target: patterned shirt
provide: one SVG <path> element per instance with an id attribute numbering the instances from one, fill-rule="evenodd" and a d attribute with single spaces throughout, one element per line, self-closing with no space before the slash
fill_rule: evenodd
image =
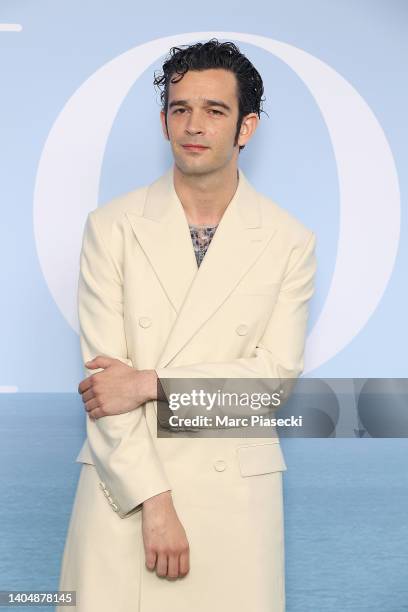
<path id="1" fill-rule="evenodd" d="M 195 253 L 197 263 L 198 267 L 199 267 L 204 257 L 210 243 L 213 237 L 215 232 L 218 225 L 205 226 L 199 225 L 189 224 L 190 232 L 191 237 Z"/>

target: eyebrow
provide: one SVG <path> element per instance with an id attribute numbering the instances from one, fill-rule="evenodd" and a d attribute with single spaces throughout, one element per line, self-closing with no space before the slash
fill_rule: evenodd
<path id="1" fill-rule="evenodd" d="M 223 108 L 228 111 L 232 110 L 229 105 L 228 105 L 224 102 L 220 100 L 208 99 L 204 99 L 204 106 L 217 106 Z M 178 100 L 173 100 L 169 105 L 169 109 L 173 108 L 175 106 L 188 106 L 189 104 L 188 100 L 185 100 L 182 99 Z"/>

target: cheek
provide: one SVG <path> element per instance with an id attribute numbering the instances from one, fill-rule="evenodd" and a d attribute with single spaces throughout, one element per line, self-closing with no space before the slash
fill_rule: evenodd
<path id="1" fill-rule="evenodd" d="M 212 141 L 216 144 L 217 148 L 225 150 L 230 149 L 233 145 L 234 140 L 235 136 L 235 127 L 232 129 L 231 127 L 212 125 L 207 129 L 207 134 Z"/>
<path id="2" fill-rule="evenodd" d="M 170 136 L 173 136 L 177 134 L 180 130 L 180 125 L 176 124 L 178 123 L 174 121 L 168 121 L 168 125 L 167 123 L 168 128 L 168 132 Z"/>

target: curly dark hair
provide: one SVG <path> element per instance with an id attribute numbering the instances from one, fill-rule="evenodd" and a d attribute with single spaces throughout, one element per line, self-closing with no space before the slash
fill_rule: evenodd
<path id="1" fill-rule="evenodd" d="M 265 112 L 262 108 L 264 88 L 261 76 L 249 60 L 233 42 L 219 42 L 216 38 L 212 39 L 204 43 L 199 42 L 190 46 L 186 45 L 172 47 L 163 65 L 162 70 L 159 74 L 154 73 L 154 79 L 153 84 L 162 90 L 160 96 L 163 110 L 166 116 L 166 128 L 167 126 L 167 119 L 169 84 L 177 82 L 182 79 L 185 73 L 189 70 L 199 71 L 209 69 L 220 68 L 229 70 L 235 74 L 238 87 L 238 102 L 239 112 L 234 144 L 237 142 L 243 118 L 247 114 L 255 112 L 260 119 L 260 112 Z M 240 152 L 245 146 L 239 146 Z"/>

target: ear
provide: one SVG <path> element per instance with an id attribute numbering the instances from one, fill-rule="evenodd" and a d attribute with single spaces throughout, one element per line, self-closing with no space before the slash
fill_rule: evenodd
<path id="1" fill-rule="evenodd" d="M 247 144 L 254 133 L 257 127 L 259 122 L 259 116 L 255 113 L 251 113 L 243 117 L 238 138 L 238 145 L 243 146 Z"/>
<path id="2" fill-rule="evenodd" d="M 166 140 L 170 140 L 166 126 L 166 114 L 162 109 L 160 112 L 160 116 L 162 127 L 162 131 L 164 136 Z"/>

